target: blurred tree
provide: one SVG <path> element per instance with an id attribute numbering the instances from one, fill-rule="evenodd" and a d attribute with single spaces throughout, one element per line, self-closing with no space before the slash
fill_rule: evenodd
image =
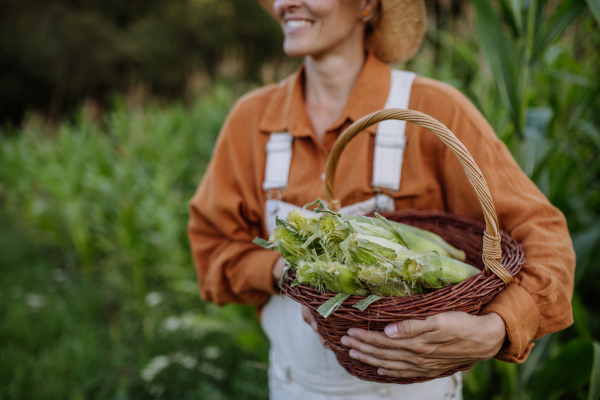
<path id="1" fill-rule="evenodd" d="M 87 96 L 103 99 L 112 91 L 120 91 L 140 82 L 149 86 L 153 92 L 162 95 L 176 95 L 181 93 L 186 79 L 194 72 L 204 71 L 213 77 L 221 61 L 226 58 L 235 60 L 245 79 L 258 79 L 262 62 L 282 59 L 280 28 L 254 0 L 132 0 L 128 1 L 106 0 L 0 0 L 0 120 L 19 120 L 27 108 L 39 108 L 55 118 Z"/>

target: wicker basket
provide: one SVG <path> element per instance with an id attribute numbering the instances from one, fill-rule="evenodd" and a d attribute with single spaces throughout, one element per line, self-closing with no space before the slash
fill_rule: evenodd
<path id="1" fill-rule="evenodd" d="M 385 213 L 386 218 L 416 226 L 438 234 L 451 244 L 465 251 L 468 263 L 482 269 L 481 273 L 458 284 L 440 289 L 423 295 L 415 295 L 403 298 L 389 297 L 373 303 L 363 312 L 351 306 L 365 298 L 351 295 L 342 306 L 325 319 L 316 312 L 318 307 L 336 294 L 329 292 L 320 292 L 307 285 L 290 286 L 295 277 L 292 272 L 283 284 L 283 289 L 289 297 L 310 308 L 316 320 L 319 332 L 328 343 L 342 366 L 351 374 L 361 379 L 375 382 L 404 384 L 428 381 L 431 377 L 400 378 L 377 375 L 378 368 L 349 357 L 349 349 L 341 344 L 340 340 L 351 327 L 382 331 L 389 323 L 407 319 L 423 319 L 431 315 L 449 311 L 461 311 L 476 315 L 506 286 L 519 271 L 524 261 L 524 255 L 520 245 L 505 233 L 499 231 L 495 210 L 487 184 L 470 154 L 458 139 L 440 122 L 422 113 L 410 110 L 388 109 L 369 114 L 353 124 L 338 138 L 327 163 L 324 195 L 331 209 L 338 210 L 340 205 L 333 192 L 333 183 L 339 157 L 349 141 L 367 127 L 387 119 L 404 120 L 425 127 L 437 135 L 457 156 L 476 192 L 483 210 L 485 223 L 449 213 L 426 211 L 409 211 Z M 469 364 L 448 371 L 437 378 L 447 376 L 473 366 Z"/>

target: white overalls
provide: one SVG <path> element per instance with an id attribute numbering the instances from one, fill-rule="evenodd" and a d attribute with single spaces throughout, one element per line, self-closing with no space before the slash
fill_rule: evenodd
<path id="1" fill-rule="evenodd" d="M 270 341 L 269 387 L 271 400 L 317 400 L 336 399 L 359 400 L 393 399 L 420 400 L 461 399 L 462 382 L 460 374 L 427 382 L 408 385 L 385 384 L 363 381 L 349 374 L 340 366 L 333 352 L 322 346 L 317 334 L 302 318 L 300 304 L 284 296 L 273 295 L 262 311 L 262 326 Z M 285 218 L 289 211 L 299 207 L 280 201 L 281 193 L 287 186 L 292 153 L 292 137 L 286 132 L 272 133 L 266 147 L 267 157 L 265 179 L 262 188 L 270 194 L 265 206 L 265 222 L 270 235 L 275 227 L 275 217 Z M 378 123 L 375 143 L 372 187 L 376 189 L 388 189 L 391 193 L 400 189 L 401 170 L 405 143 L 405 121 L 390 120 Z M 391 86 L 385 108 L 408 108 L 412 83 L 416 74 L 392 69 Z M 374 211 L 391 211 L 395 209 L 393 198 L 381 193 L 368 200 L 341 208 L 341 213 L 347 215 L 364 215 Z"/>

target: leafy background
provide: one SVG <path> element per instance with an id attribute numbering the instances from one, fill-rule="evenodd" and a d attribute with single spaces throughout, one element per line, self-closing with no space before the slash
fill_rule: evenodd
<path id="1" fill-rule="evenodd" d="M 85 1 L 2 0 L 0 6 L 0 201 L 0 399 L 174 398 L 189 399 L 267 399 L 267 343 L 252 309 L 234 304 L 222 308 L 200 301 L 185 234 L 187 203 L 200 180 L 222 122 L 235 99 L 255 86 L 278 80 L 299 63 L 282 56 L 280 30 L 252 0 Z M 574 326 L 538 340 L 528 360 L 520 366 L 491 360 L 477 365 L 465 374 L 463 395 L 467 399 L 599 399 L 600 393 L 600 314 L 600 112 L 600 2 L 596 0 L 473 0 L 427 0 L 429 24 L 425 45 L 415 59 L 400 67 L 453 84 L 469 97 L 490 122 L 524 170 L 554 204 L 566 214 L 577 255 L 576 286 L 573 302 Z"/>

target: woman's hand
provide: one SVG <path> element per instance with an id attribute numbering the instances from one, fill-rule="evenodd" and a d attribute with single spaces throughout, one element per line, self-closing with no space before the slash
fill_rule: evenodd
<path id="1" fill-rule="evenodd" d="M 328 344 L 319 333 L 318 331 L 318 327 L 315 319 L 313 315 L 308 307 L 303 305 L 302 308 L 302 314 L 304 321 L 310 325 L 314 330 L 317 333 L 322 345 L 326 348 L 330 348 Z"/>
<path id="2" fill-rule="evenodd" d="M 284 258 L 280 257 L 273 266 L 272 273 L 273 282 L 275 286 L 281 281 L 283 273 L 284 263 Z"/>
<path id="3" fill-rule="evenodd" d="M 407 320 L 387 325 L 384 333 L 355 328 L 349 329 L 348 336 L 342 337 L 342 344 L 351 347 L 350 356 L 371 365 L 379 367 L 377 374 L 398 377 L 437 376 L 455 367 L 489 359 L 496 355 L 502 346 L 506 336 L 505 323 L 499 315 L 492 313 L 481 316 L 474 316 L 461 312 L 447 312 L 428 317 L 424 320 Z"/>

